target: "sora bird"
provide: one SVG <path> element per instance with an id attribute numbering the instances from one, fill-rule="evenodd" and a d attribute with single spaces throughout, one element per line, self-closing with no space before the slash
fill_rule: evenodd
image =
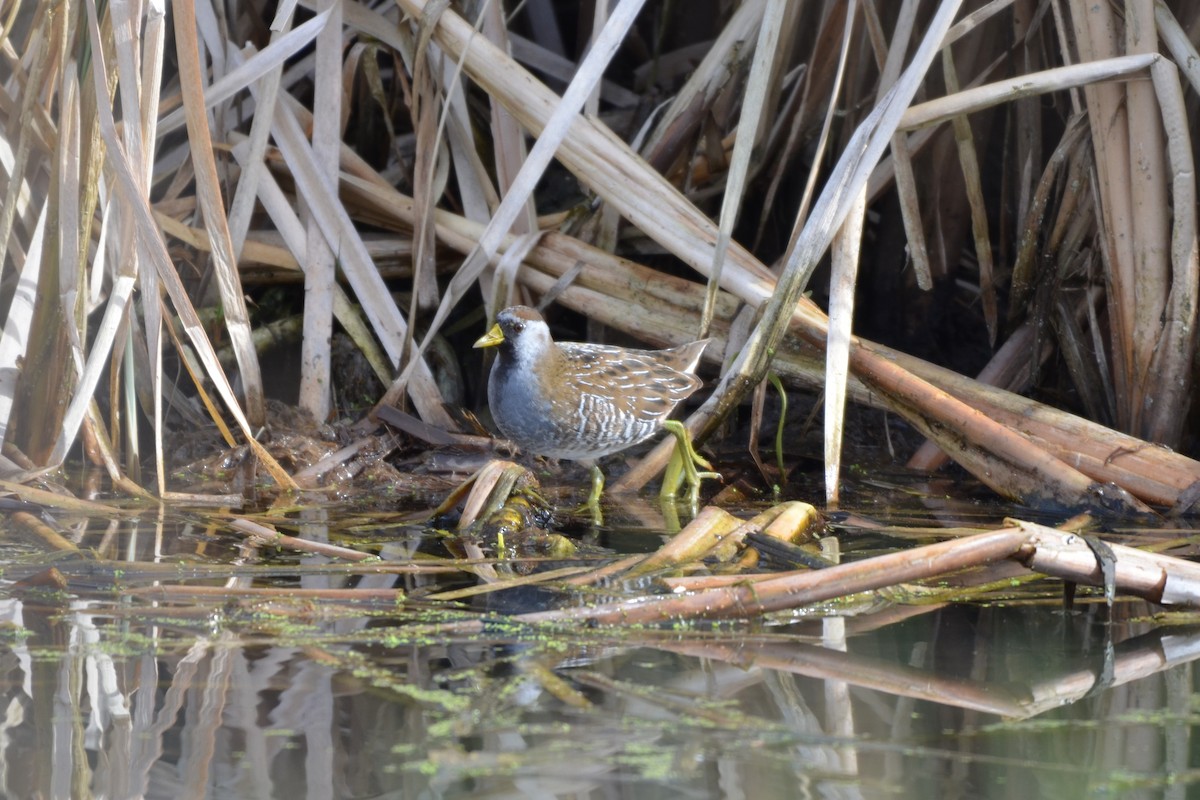
<path id="1" fill-rule="evenodd" d="M 588 504 L 596 518 L 604 478 L 593 461 L 644 441 L 663 427 L 673 433 L 679 442 L 675 457 L 689 485 L 689 496 L 694 506 L 701 478 L 718 476 L 711 472 L 698 472 L 697 465 L 711 471 L 711 465 L 696 453 L 682 423 L 665 418 L 703 383 L 694 373 L 708 338 L 669 349 L 650 351 L 576 342 L 555 343 L 541 314 L 528 306 L 512 306 L 501 311 L 494 326 L 473 346 L 499 348 L 489 377 L 488 400 L 495 423 L 504 436 L 528 452 L 553 458 L 581 461 L 591 467 L 594 482 Z M 664 479 L 663 494 L 670 497 L 677 482 Z"/>

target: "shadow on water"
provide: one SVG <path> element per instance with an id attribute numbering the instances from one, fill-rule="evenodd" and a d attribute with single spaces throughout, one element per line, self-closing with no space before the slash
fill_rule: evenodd
<path id="1" fill-rule="evenodd" d="M 411 568 L 387 571 L 249 546 L 215 526 L 137 519 L 77 524 L 79 551 L 54 558 L 14 545 L 4 554 L 0 641 L 0 788 L 7 797 L 378 797 L 441 798 L 496 796 L 595 798 L 634 797 L 1185 797 L 1193 781 L 1194 661 L 1200 653 L 1200 630 L 1141 601 L 1119 599 L 1111 609 L 1098 594 L 1083 594 L 1065 611 L 1060 582 L 1004 582 L 967 602 L 932 601 L 913 589 L 877 592 L 746 623 L 682 623 L 663 627 L 517 624 L 504 613 L 538 606 L 550 596 L 530 586 L 446 603 L 424 597 L 465 585 L 461 574 L 419 557 L 429 533 L 399 524 L 380 528 L 386 562 L 407 558 Z M 328 509 L 306 514 L 304 535 L 329 539 L 333 518 L 343 538 L 366 526 Z M 843 529 L 841 538 L 874 552 L 897 542 Z M 633 541 L 629 530 L 604 541 Z"/>

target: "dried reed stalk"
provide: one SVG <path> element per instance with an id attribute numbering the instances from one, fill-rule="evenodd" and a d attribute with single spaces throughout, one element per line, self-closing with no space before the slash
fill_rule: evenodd
<path id="1" fill-rule="evenodd" d="M 517 618 L 529 622 L 587 621 L 598 624 L 657 624 L 680 618 L 747 618 L 922 579 L 936 579 L 954 571 L 1010 559 L 1043 574 L 1142 597 L 1161 604 L 1194 607 L 1200 603 L 1200 564 L 1120 545 L 1106 545 L 1108 555 L 1098 554 L 1082 536 L 1012 519 L 1006 529 L 963 537 L 821 569 L 769 574 L 753 581 L 674 595 L 641 596 L 633 600 L 523 614 Z"/>

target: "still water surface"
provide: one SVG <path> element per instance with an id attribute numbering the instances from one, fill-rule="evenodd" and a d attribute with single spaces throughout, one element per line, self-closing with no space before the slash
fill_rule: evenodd
<path id="1" fill-rule="evenodd" d="M 217 527 L 159 520 L 81 525 L 80 552 L 52 559 L 28 545 L 0 553 L 0 793 L 10 798 L 680 798 L 1030 798 L 1188 797 L 1199 780 L 1195 659 L 1200 653 L 1200 632 L 1142 602 L 1119 600 L 1112 609 L 1091 594 L 1064 611 L 1060 586 L 1047 580 L 959 603 L 923 603 L 909 595 L 887 594 L 764 622 L 632 630 L 511 626 L 497 613 L 479 634 L 455 628 L 456 618 L 477 619 L 485 608 L 527 608 L 545 599 L 536 592 L 514 590 L 508 599 L 467 600 L 454 612 L 418 596 L 447 578 L 422 574 L 331 575 L 320 571 L 324 558 L 245 550 Z M 408 602 L 350 603 L 247 593 L 247 587 L 345 588 L 404 589 Z M 163 583 L 230 588 L 222 597 L 155 593 Z M 396 527 L 391 547 L 411 553 L 419 546 L 411 530 Z M 111 571 L 117 553 L 131 560 L 129 571 Z"/>

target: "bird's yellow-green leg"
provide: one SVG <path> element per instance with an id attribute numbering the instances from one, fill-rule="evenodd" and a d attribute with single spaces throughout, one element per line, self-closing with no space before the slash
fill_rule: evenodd
<path id="1" fill-rule="evenodd" d="M 591 490 L 586 505 L 592 516 L 594 524 L 598 526 L 603 524 L 603 517 L 599 502 L 603 491 L 604 483 L 604 476 L 598 465 L 592 464 L 590 469 L 591 473 Z"/>
<path id="2" fill-rule="evenodd" d="M 661 496 L 665 498 L 675 497 L 681 482 L 687 482 L 688 490 L 687 501 L 692 508 L 697 507 L 701 479 L 720 479 L 720 475 L 713 471 L 713 466 L 696 452 L 686 427 L 678 420 L 666 420 L 662 426 L 676 438 L 677 444 L 664 474 Z M 706 471 L 699 471 L 698 466 Z"/>

